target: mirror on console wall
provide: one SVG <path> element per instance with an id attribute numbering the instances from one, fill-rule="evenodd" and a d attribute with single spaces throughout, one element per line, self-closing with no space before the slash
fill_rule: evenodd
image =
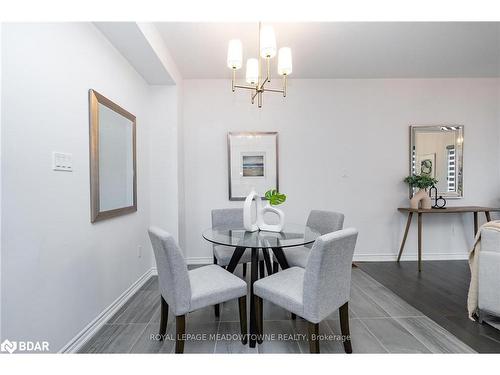
<path id="1" fill-rule="evenodd" d="M 97 221 L 137 211 L 136 172 L 136 117 L 94 90 L 89 90 L 90 108 L 90 166 L 91 200 L 91 222 Z"/>
<path id="2" fill-rule="evenodd" d="M 439 180 L 436 186 L 439 195 L 441 195 L 445 198 L 463 198 L 463 155 L 464 127 L 460 125 L 439 125 L 437 126 L 410 126 L 410 174 L 426 174 Z M 415 193 L 414 189 L 410 188 L 410 198 Z"/>

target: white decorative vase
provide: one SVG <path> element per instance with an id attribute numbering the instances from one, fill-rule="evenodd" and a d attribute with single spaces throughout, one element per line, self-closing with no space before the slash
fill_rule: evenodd
<path id="1" fill-rule="evenodd" d="M 432 202 L 430 196 L 429 198 L 428 192 L 424 189 L 420 189 L 410 200 L 410 207 L 413 209 L 418 209 L 420 204 L 422 209 L 431 209 L 432 207 Z"/>
<path id="2" fill-rule="evenodd" d="M 260 213 L 257 218 L 257 224 L 260 230 L 264 231 L 275 232 L 281 232 L 284 225 L 285 215 L 283 211 L 277 208 L 271 206 L 268 201 L 265 207 L 260 210 Z M 264 216 L 266 212 L 274 213 L 274 214 L 278 215 L 279 219 L 279 224 L 268 224 L 264 222 Z"/>
<path id="3" fill-rule="evenodd" d="M 259 195 L 253 189 L 245 199 L 244 206 L 244 217 L 243 215 L 244 223 L 244 228 L 246 231 L 253 232 L 259 229 L 258 225 L 259 213 L 261 209 L 261 199 Z M 256 216 L 255 214 L 256 219 L 254 222 L 252 219 L 252 206 L 253 200 L 255 200 L 256 206 Z"/>
<path id="4" fill-rule="evenodd" d="M 243 215 L 244 227 L 245 231 L 253 232 L 259 230 L 273 232 L 281 232 L 284 225 L 285 215 L 283 211 L 277 208 L 271 206 L 268 202 L 263 208 L 260 196 L 253 189 L 244 201 L 244 211 Z M 264 220 L 264 215 L 268 212 L 276 214 L 279 218 L 279 224 L 267 224 Z M 256 221 L 252 220 L 252 209 L 254 199 L 255 201 L 255 215 Z"/>

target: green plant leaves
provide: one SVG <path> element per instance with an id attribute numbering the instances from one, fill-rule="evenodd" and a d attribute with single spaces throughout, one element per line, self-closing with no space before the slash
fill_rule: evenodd
<path id="1" fill-rule="evenodd" d="M 276 189 L 270 189 L 272 190 L 268 190 L 265 194 L 265 197 L 269 202 L 272 206 L 280 205 L 286 201 L 286 195 L 278 192 Z"/>
<path id="2" fill-rule="evenodd" d="M 415 175 L 407 176 L 404 180 L 404 182 L 408 183 L 411 187 L 417 187 L 423 189 L 425 189 L 434 186 L 438 181 L 438 180 L 429 176 L 425 174 L 420 174 L 422 175 Z"/>

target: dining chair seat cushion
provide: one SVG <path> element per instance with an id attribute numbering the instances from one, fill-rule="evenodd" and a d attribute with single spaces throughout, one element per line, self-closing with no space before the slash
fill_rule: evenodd
<path id="1" fill-rule="evenodd" d="M 289 267 L 298 267 L 305 268 L 307 263 L 310 252 L 309 248 L 302 246 L 298 247 L 292 247 L 284 250 L 285 257 L 286 257 Z M 273 260 L 277 261 L 276 258 Z"/>
<path id="2" fill-rule="evenodd" d="M 222 245 L 215 245 L 214 248 L 214 254 L 217 259 L 218 265 L 223 266 L 228 266 L 235 249 L 235 247 L 226 246 Z M 245 263 L 251 263 L 251 249 L 246 249 L 239 261 L 238 264 Z M 259 252 L 259 260 L 264 260 L 260 250 Z"/>
<path id="3" fill-rule="evenodd" d="M 259 280 L 254 283 L 254 294 L 302 317 L 304 311 L 303 300 L 303 289 L 305 269 L 298 267 L 292 267 Z"/>
<path id="4" fill-rule="evenodd" d="M 189 271 L 189 276 L 191 291 L 190 311 L 217 304 L 247 295 L 247 283 L 243 280 L 225 270 L 217 265 L 209 265 L 198 268 Z"/>

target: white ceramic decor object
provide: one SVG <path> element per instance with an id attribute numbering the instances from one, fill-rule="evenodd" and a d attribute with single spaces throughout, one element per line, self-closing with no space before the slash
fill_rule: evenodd
<path id="1" fill-rule="evenodd" d="M 428 193 L 425 189 L 420 189 L 410 200 L 410 207 L 413 209 L 418 209 L 420 204 L 422 209 L 431 209 L 432 203 Z"/>
<path id="2" fill-rule="evenodd" d="M 268 201 L 266 206 L 260 209 L 257 216 L 257 224 L 260 230 L 264 231 L 275 232 L 281 232 L 284 225 L 285 215 L 283 211 L 277 208 L 271 206 Z M 267 224 L 264 220 L 264 216 L 266 212 L 274 213 L 274 214 L 278 215 L 279 219 L 279 224 Z"/>
<path id="3" fill-rule="evenodd" d="M 253 189 L 245 199 L 244 206 L 244 230 L 252 232 L 259 230 L 258 224 L 259 216 L 261 209 L 261 199 L 259 195 Z M 255 198 L 256 206 L 256 220 L 252 222 L 252 203 Z"/>

